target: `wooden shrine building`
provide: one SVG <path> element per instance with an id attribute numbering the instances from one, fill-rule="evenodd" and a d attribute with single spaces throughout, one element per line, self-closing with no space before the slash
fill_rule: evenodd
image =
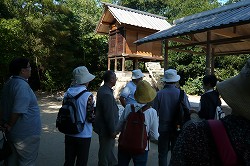
<path id="1" fill-rule="evenodd" d="M 138 62 L 159 61 L 163 61 L 162 48 L 161 41 L 150 42 L 143 45 L 137 45 L 133 43 L 135 41 L 157 32 L 163 30 L 170 28 L 171 26 L 166 20 L 166 18 L 148 13 L 116 5 L 107 3 L 103 3 L 104 10 L 99 22 L 96 28 L 96 33 L 102 34 L 109 35 L 108 65 L 108 71 L 112 67 L 114 67 L 114 71 L 120 70 L 125 72 L 125 60 L 132 60 L 133 64 L 133 69 L 138 69 Z"/>

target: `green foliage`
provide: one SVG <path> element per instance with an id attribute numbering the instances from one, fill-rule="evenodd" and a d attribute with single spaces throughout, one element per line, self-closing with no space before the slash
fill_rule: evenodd
<path id="1" fill-rule="evenodd" d="M 217 0 L 198 0 L 200 1 L 194 0 L 170 0 L 169 2 L 169 6 L 171 6 L 168 11 L 167 15 L 165 16 L 171 20 L 177 19 L 190 15 L 213 9 L 217 7 L 220 5 Z"/>
<path id="2" fill-rule="evenodd" d="M 203 93 L 202 80 L 203 77 L 199 77 L 195 78 L 188 78 L 188 79 L 185 85 L 184 84 L 182 88 L 187 94 L 194 95 L 201 94 Z"/>
<path id="3" fill-rule="evenodd" d="M 215 60 L 215 74 L 217 77 L 219 81 L 221 81 L 229 78 L 238 74 L 241 69 L 242 69 L 246 62 L 250 57 L 250 55 L 240 55 L 238 56 L 233 56 L 217 57 Z"/>
<path id="4" fill-rule="evenodd" d="M 56 1 L 46 0 L 42 1 L 38 0 L 20 0 L 12 1 L 4 0 L 0 2 L 1 5 L 0 10 L 0 48 L 1 54 L 0 58 L 1 64 L 5 69 L 0 71 L 1 85 L 6 80 L 8 71 L 8 65 L 11 59 L 18 56 L 24 56 L 30 58 L 31 60 L 41 73 L 40 74 L 41 87 L 42 89 L 51 91 L 64 90 L 70 85 L 71 79 L 71 73 L 74 68 L 80 65 L 85 65 L 93 73 L 107 68 L 106 64 L 107 42 L 107 37 L 93 34 L 95 27 L 100 17 L 102 8 L 98 6 L 96 0 L 66 0 L 68 1 L 60 0 Z M 32 75 L 38 73 L 34 72 Z"/>
<path id="5" fill-rule="evenodd" d="M 56 89 L 55 84 L 56 86 L 55 82 L 54 82 L 52 77 L 51 76 L 51 71 L 47 70 L 44 74 L 44 75 L 46 79 L 42 81 L 43 87 L 44 85 L 44 90 L 49 91 L 47 92 L 51 92 L 55 90 Z"/>

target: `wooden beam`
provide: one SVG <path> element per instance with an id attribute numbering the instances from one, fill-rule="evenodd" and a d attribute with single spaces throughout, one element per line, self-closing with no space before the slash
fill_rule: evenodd
<path id="1" fill-rule="evenodd" d="M 234 51 L 220 52 L 216 53 L 215 56 L 231 55 L 246 54 L 250 54 L 250 49 L 246 49 L 248 50 L 238 50 Z"/>
<path id="2" fill-rule="evenodd" d="M 197 55 L 201 54 L 205 54 L 205 52 L 197 52 L 190 50 L 177 49 L 173 48 L 174 49 L 168 49 L 170 50 L 178 52 L 184 52 L 192 54 L 199 54 Z"/>
<path id="3" fill-rule="evenodd" d="M 244 39 L 250 39 L 250 35 L 246 35 L 237 37 L 229 38 L 215 40 L 211 40 L 210 43 L 214 45 L 229 44 L 234 43 L 243 42 Z M 202 41 L 204 42 L 196 42 L 189 44 L 181 45 L 177 46 L 173 46 L 169 47 L 169 49 L 178 48 L 184 48 L 198 45 L 203 46 L 205 46 L 207 43 L 207 41 Z M 213 46 L 212 48 L 214 48 Z"/>
<path id="4" fill-rule="evenodd" d="M 101 24 L 106 25 L 111 25 L 111 23 L 109 22 L 102 21 Z"/>
<path id="5" fill-rule="evenodd" d="M 195 41 L 190 40 L 174 37 L 176 38 L 170 38 L 167 40 L 171 41 L 183 43 L 189 43 L 187 44 L 192 43 L 198 43 Z"/>
<path id="6" fill-rule="evenodd" d="M 240 35 L 239 35 L 235 33 L 234 33 L 231 31 L 227 30 L 223 29 L 225 30 L 221 29 L 218 29 L 214 30 L 211 32 L 217 35 L 229 38 L 236 37 L 242 36 Z"/>
<path id="7" fill-rule="evenodd" d="M 230 30 L 217 29 L 215 30 L 213 30 L 212 33 L 214 33 L 214 34 L 228 38 L 241 37 L 242 35 L 235 33 L 236 31 L 236 29 L 234 29 L 234 32 L 228 31 Z M 248 40 L 240 40 L 243 41 L 250 42 Z"/>

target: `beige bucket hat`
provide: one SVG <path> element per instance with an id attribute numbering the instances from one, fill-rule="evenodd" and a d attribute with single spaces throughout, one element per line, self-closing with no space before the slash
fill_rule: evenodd
<path id="1" fill-rule="evenodd" d="M 217 88 L 219 92 L 224 100 L 232 109 L 232 114 L 240 115 L 240 116 L 244 117 L 249 120 L 250 120 L 250 59 L 248 59 L 247 62 L 238 75 L 236 76 L 221 82 L 217 83 Z"/>
<path id="2" fill-rule="evenodd" d="M 73 75 L 73 80 L 72 85 L 75 85 L 84 84 L 91 81 L 95 78 L 95 76 L 89 73 L 88 69 L 84 66 L 80 66 L 76 68 L 75 68 L 72 73 Z"/>
<path id="3" fill-rule="evenodd" d="M 153 101 L 156 96 L 156 92 L 155 90 L 147 81 L 143 80 L 141 81 L 137 84 L 137 87 L 134 95 L 135 99 L 138 103 L 145 104 L 150 102 Z"/>

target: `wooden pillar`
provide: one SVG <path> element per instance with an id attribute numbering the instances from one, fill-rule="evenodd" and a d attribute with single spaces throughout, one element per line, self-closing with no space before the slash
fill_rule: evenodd
<path id="1" fill-rule="evenodd" d="M 110 58 L 108 58 L 108 70 L 110 70 Z"/>
<path id="2" fill-rule="evenodd" d="M 138 59 L 136 59 L 135 62 L 135 69 L 138 69 Z"/>
<path id="3" fill-rule="evenodd" d="M 125 70 L 125 57 L 122 57 L 122 72 L 126 71 Z"/>
<path id="4" fill-rule="evenodd" d="M 169 40 L 165 39 L 163 41 L 163 48 L 161 49 L 163 49 L 164 63 L 164 71 L 168 69 L 169 64 L 168 63 L 168 41 Z"/>
<path id="5" fill-rule="evenodd" d="M 207 75 L 211 74 L 211 56 L 212 52 L 211 45 L 210 40 L 211 42 L 211 31 L 207 31 L 207 43 L 206 58 L 206 67 L 205 71 L 206 69 L 205 74 Z"/>
<path id="6" fill-rule="evenodd" d="M 214 74 L 214 67 L 215 57 L 214 48 L 212 48 L 212 52 L 211 63 L 211 74 Z"/>
<path id="7" fill-rule="evenodd" d="M 117 57 L 115 57 L 115 58 L 114 71 L 117 71 Z"/>
<path id="8" fill-rule="evenodd" d="M 138 69 L 138 59 L 136 57 L 133 61 L 133 70 Z"/>

